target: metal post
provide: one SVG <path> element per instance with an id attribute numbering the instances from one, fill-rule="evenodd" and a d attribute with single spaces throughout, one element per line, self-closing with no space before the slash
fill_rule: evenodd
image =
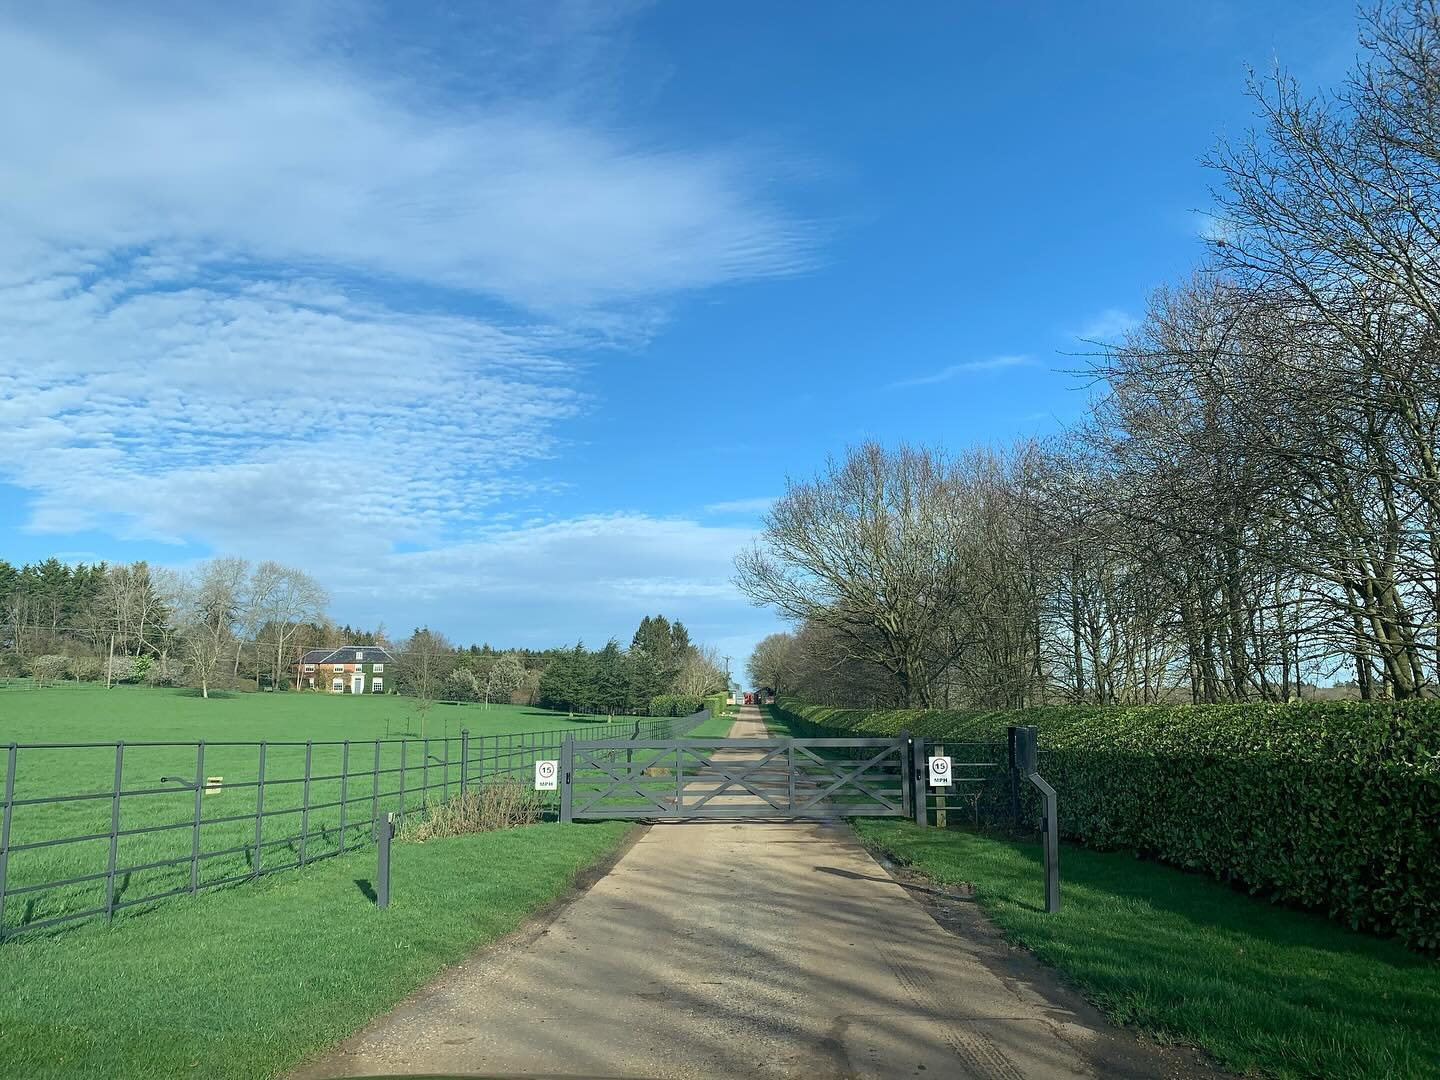
<path id="1" fill-rule="evenodd" d="M 912 787 L 906 776 L 907 768 L 906 763 L 910 756 L 910 736 L 908 730 L 902 730 L 898 736 L 899 757 L 898 766 L 900 774 L 902 803 L 902 812 L 907 818 L 913 813 L 912 802 Z"/>
<path id="2" fill-rule="evenodd" d="M 400 763 L 399 808 L 400 818 L 403 822 L 405 804 L 408 740 L 401 740 Z"/>
<path id="3" fill-rule="evenodd" d="M 467 791 L 468 785 L 469 761 L 469 728 L 462 728 L 460 734 L 461 738 L 460 789 L 462 795 Z"/>
<path id="4" fill-rule="evenodd" d="M 1041 791 L 1044 800 L 1043 845 L 1045 868 L 1046 913 L 1054 913 L 1060 911 L 1060 887 L 1058 857 L 1058 828 L 1057 799 L 1055 790 L 1036 774 L 1029 778 Z"/>
<path id="5" fill-rule="evenodd" d="M 197 741 L 195 783 L 193 798 L 192 846 L 190 872 L 190 892 L 193 896 L 198 891 L 199 863 L 201 837 L 202 803 L 205 779 L 204 774 L 204 741 Z"/>
<path id="6" fill-rule="evenodd" d="M 444 740 L 444 755 L 442 769 L 442 798 L 447 802 L 449 798 L 450 753 L 449 740 L 448 735 Z"/>
<path id="7" fill-rule="evenodd" d="M 378 838 L 377 870 L 375 887 L 377 908 L 388 908 L 390 896 L 390 863 L 391 841 L 395 828 L 395 813 L 387 813 L 380 827 Z"/>
<path id="8" fill-rule="evenodd" d="M 429 789 L 428 776 L 430 759 L 429 746 L 429 742 L 428 737 L 423 740 L 422 745 L 423 764 L 422 765 L 422 796 L 421 801 L 422 807 L 428 803 Z"/>
<path id="9" fill-rule="evenodd" d="M 928 825 L 927 806 L 927 772 L 925 758 L 924 737 L 915 739 L 912 745 L 912 779 L 915 795 L 914 805 L 915 821 L 917 825 L 924 826 Z"/>
<path id="10" fill-rule="evenodd" d="M 4 923 L 3 919 L 8 858 L 9 841 L 13 808 L 18 749 L 17 744 L 13 743 L 8 746 L 6 772 L 3 793 L 3 804 L 0 804 L 0 938 L 4 938 Z"/>
<path id="11" fill-rule="evenodd" d="M 945 829 L 948 825 L 948 789 L 942 788 L 937 792 L 936 817 L 936 826 Z M 946 756 L 946 751 L 943 744 L 934 746 L 933 755 L 939 757 Z M 927 781 L 928 779 L 928 761 L 927 763 Z"/>
<path id="12" fill-rule="evenodd" d="M 343 854 L 345 850 L 345 839 L 347 811 L 348 787 L 349 741 L 345 739 L 342 743 L 342 767 L 340 785 L 338 840 L 338 851 Z"/>
<path id="13" fill-rule="evenodd" d="M 112 811 L 106 879 L 106 895 L 105 906 L 107 919 L 113 918 L 115 884 L 114 880 L 117 860 L 120 810 L 120 794 L 122 787 L 124 741 L 118 741 L 116 746 L 112 795 Z"/>
<path id="14" fill-rule="evenodd" d="M 252 877 L 257 877 L 261 872 L 265 774 L 266 768 L 266 743 L 262 740 L 259 744 L 258 758 L 254 852 L 252 867 Z"/>
<path id="15" fill-rule="evenodd" d="M 574 739 L 572 734 L 566 734 L 563 739 L 561 754 L 561 801 L 560 818 L 562 823 L 568 823 L 572 821 L 572 809 L 573 803 L 572 780 Z"/>
<path id="16" fill-rule="evenodd" d="M 301 832 L 299 852 L 299 863 L 303 866 L 306 861 L 308 837 L 308 823 L 311 788 L 312 764 L 312 743 L 307 741 L 305 750 L 304 769 L 304 777 L 302 795 L 302 809 Z"/>
<path id="17" fill-rule="evenodd" d="M 1007 729 L 1009 779 L 1012 827 L 1018 830 L 1020 826 L 1020 819 L 1021 811 L 1019 789 L 1020 772 L 1018 767 L 1016 742 L 1017 734 L 1017 727 L 1011 724 Z"/>
<path id="18" fill-rule="evenodd" d="M 374 757 L 372 775 L 371 815 L 371 825 L 372 835 L 374 834 L 378 823 L 378 801 L 381 766 L 381 741 L 376 738 L 374 748 Z"/>

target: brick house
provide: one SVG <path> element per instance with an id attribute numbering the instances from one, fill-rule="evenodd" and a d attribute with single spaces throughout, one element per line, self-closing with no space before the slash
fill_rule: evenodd
<path id="1" fill-rule="evenodd" d="M 385 692 L 387 675 L 385 666 L 394 664 L 394 658 L 384 647 L 348 645 L 333 649 L 314 649 L 306 651 L 295 665 L 295 689 L 307 689 L 335 693 L 362 694 L 366 693 L 381 694 Z"/>

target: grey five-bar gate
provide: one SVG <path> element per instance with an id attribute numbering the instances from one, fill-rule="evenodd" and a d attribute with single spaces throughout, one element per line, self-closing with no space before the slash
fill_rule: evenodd
<path id="1" fill-rule="evenodd" d="M 907 774 L 908 737 L 892 738 L 759 738 L 566 741 L 561 751 L 561 820 L 609 818 L 677 820 L 732 818 L 824 819 L 858 816 L 910 816 L 913 796 Z"/>

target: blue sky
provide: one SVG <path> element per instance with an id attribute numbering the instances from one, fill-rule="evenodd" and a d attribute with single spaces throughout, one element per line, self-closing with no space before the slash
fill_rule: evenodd
<path id="1" fill-rule="evenodd" d="M 738 659 L 778 623 L 734 592 L 729 561 L 754 536 L 765 501 L 847 444 L 869 437 L 962 447 L 1056 430 L 1079 415 L 1086 398 L 1069 354 L 1126 328 L 1154 288 L 1197 260 L 1209 179 L 1199 161 L 1218 136 L 1246 128 L 1245 69 L 1281 62 L 1309 86 L 1335 83 L 1356 53 L 1349 3 L 1027 4 L 732 3 L 290 4 L 256 8 L 53 4 L 0 13 L 0 84 L 9 107 L 0 119 L 0 557 L 187 561 L 227 553 L 301 564 L 333 589 L 335 618 L 402 632 L 424 622 L 458 639 L 538 646 L 627 635 L 644 612 L 664 611 Z"/>

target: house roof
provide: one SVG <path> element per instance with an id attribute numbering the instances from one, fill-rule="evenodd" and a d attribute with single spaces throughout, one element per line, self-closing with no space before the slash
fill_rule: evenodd
<path id="1" fill-rule="evenodd" d="M 392 662 L 395 658 L 385 648 L 378 646 L 345 645 L 335 649 L 311 649 L 302 654 L 299 664 L 354 663 L 379 663 Z"/>

